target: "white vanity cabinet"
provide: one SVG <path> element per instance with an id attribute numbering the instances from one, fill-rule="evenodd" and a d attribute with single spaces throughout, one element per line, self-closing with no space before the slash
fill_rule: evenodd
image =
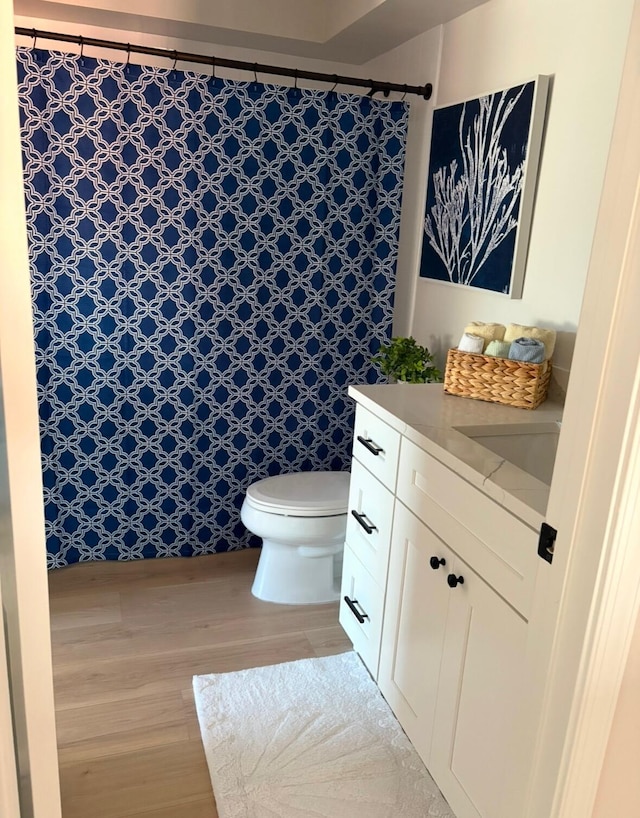
<path id="1" fill-rule="evenodd" d="M 354 602 L 361 623 L 343 599 L 339 620 L 458 818 L 513 818 L 503 804 L 505 781 L 521 780 L 513 766 L 518 755 L 517 716 L 524 705 L 522 680 L 529 616 L 537 567 L 537 531 L 417 444 L 399 422 L 390 425 L 361 405 L 358 405 L 343 580 L 343 596 Z M 371 449 L 384 448 L 384 461 L 377 466 Z"/>
<path id="2" fill-rule="evenodd" d="M 515 723 L 522 686 L 519 678 L 525 646 L 526 623 L 480 576 L 399 501 L 395 509 L 378 683 L 381 690 L 458 818 L 508 818 L 500 811 L 505 781 L 514 752 Z"/>
<path id="3" fill-rule="evenodd" d="M 343 565 L 339 621 L 374 679 L 377 679 L 383 613 L 396 480 L 400 443 L 400 434 L 363 407 L 358 406 L 356 414 L 346 536 Z"/>

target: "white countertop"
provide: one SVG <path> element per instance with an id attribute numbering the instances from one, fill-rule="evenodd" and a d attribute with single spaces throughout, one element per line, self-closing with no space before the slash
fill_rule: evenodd
<path id="1" fill-rule="evenodd" d="M 453 427 L 510 424 L 548 423 L 562 420 L 562 405 L 548 400 L 534 410 L 519 409 L 483 401 L 444 394 L 443 384 L 404 384 L 349 386 L 348 394 L 358 402 L 525 522 L 537 530 L 545 517 L 550 487 L 458 431 Z"/>

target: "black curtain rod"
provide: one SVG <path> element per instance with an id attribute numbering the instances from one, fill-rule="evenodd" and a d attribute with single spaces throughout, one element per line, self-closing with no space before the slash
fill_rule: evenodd
<path id="1" fill-rule="evenodd" d="M 381 91 L 387 97 L 392 90 L 403 94 L 415 94 L 427 100 L 432 96 L 432 84 L 428 83 L 423 86 L 417 86 L 366 79 L 288 68 L 204 55 L 168 49 L 157 48 L 75 35 L 44 31 L 31 28 L 15 27 L 16 35 L 31 37 L 35 43 L 37 39 L 49 40 L 77 44 L 82 50 L 84 46 L 124 51 L 128 54 L 140 54 L 164 58 L 173 62 L 174 67 L 177 61 L 211 66 L 212 70 L 218 67 L 236 69 L 253 72 L 254 76 L 259 72 L 276 76 L 325 82 L 335 85 L 345 85 L 370 89 L 369 96 Z"/>

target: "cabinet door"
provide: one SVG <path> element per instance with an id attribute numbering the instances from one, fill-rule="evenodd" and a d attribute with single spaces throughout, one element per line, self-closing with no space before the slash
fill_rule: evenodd
<path id="1" fill-rule="evenodd" d="M 452 575 L 465 581 L 451 588 L 447 585 L 449 601 L 429 769 L 458 818 L 513 818 L 504 814 L 501 806 L 504 782 L 512 779 L 509 766 L 515 755 L 515 727 L 521 703 L 522 680 L 520 675 L 523 667 L 526 636 L 526 622 L 462 561 L 455 559 Z"/>
<path id="2" fill-rule="evenodd" d="M 393 492 L 395 487 L 400 446 L 400 433 L 362 406 L 357 405 L 354 427 L 353 456 L 369 469 L 373 475 Z"/>
<path id="3" fill-rule="evenodd" d="M 437 537 L 400 503 L 396 500 L 385 607 L 378 683 L 382 692 L 423 761 L 428 765 L 447 610 L 450 592 L 445 578 L 452 560 L 451 553 Z M 445 561 L 435 569 L 431 566 L 431 558 Z"/>
<path id="4" fill-rule="evenodd" d="M 372 576 L 377 584 L 384 588 L 386 583 L 390 538 L 391 534 L 394 500 L 393 495 L 354 458 L 352 464 L 347 522 L 346 527 L 346 541 Z"/>
<path id="5" fill-rule="evenodd" d="M 347 543 L 344 550 L 339 621 L 373 678 L 377 680 L 384 599 L 384 592 L 375 582 Z"/>

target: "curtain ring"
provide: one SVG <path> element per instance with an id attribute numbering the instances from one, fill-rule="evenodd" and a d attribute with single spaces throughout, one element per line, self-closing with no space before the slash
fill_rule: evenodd
<path id="1" fill-rule="evenodd" d="M 214 81 L 216 78 L 216 60 L 215 56 L 212 56 L 211 59 L 212 70 L 211 77 Z"/>
<path id="2" fill-rule="evenodd" d="M 334 83 L 329 92 L 334 92 L 338 84 L 338 75 L 333 75 Z"/>
<path id="3" fill-rule="evenodd" d="M 254 81 L 256 85 L 258 84 L 257 69 L 257 63 L 254 63 L 253 67 L 254 75 Z"/>
<path id="4" fill-rule="evenodd" d="M 131 46 L 129 42 L 127 45 L 127 58 L 125 66 L 125 68 L 128 68 L 130 63 L 131 50 Z"/>
<path id="5" fill-rule="evenodd" d="M 292 91 L 292 95 L 294 99 L 301 99 L 302 93 L 298 86 L 298 81 L 299 77 L 298 74 L 298 69 L 294 69 L 293 73 L 294 81 L 294 85 Z"/>
<path id="6" fill-rule="evenodd" d="M 402 102 L 405 101 L 407 94 L 407 89 L 408 87 L 405 83 L 404 87 L 404 91 L 403 96 L 402 96 L 400 101 Z"/>
<path id="7" fill-rule="evenodd" d="M 79 35 L 80 52 L 79 57 L 82 65 L 84 46 L 84 40 L 82 35 Z"/>
<path id="8" fill-rule="evenodd" d="M 38 37 L 38 31 L 33 27 L 31 35 L 33 37 L 33 41 L 32 50 L 35 52 L 36 50 L 36 45 Z M 37 53 L 34 53 L 33 57 L 35 61 L 39 63 L 41 61 L 41 57 Z"/>
<path id="9" fill-rule="evenodd" d="M 176 50 L 173 51 L 174 62 L 171 70 L 174 72 L 176 71 L 176 67 L 178 59 L 178 55 Z"/>

